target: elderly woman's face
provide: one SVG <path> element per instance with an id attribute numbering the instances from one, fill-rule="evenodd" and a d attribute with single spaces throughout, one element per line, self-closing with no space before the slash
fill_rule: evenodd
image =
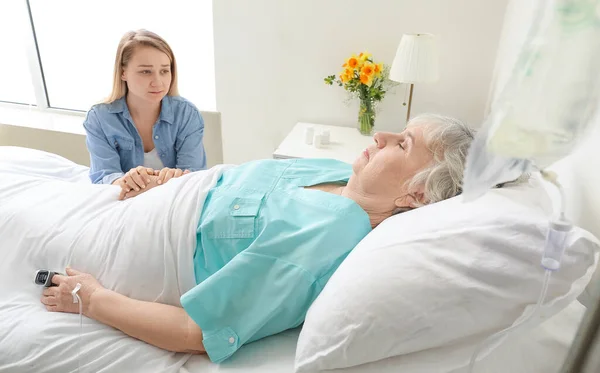
<path id="1" fill-rule="evenodd" d="M 379 132 L 374 135 L 374 144 L 366 149 L 355 161 L 353 165 L 353 170 L 362 190 L 366 193 L 384 198 L 402 198 L 409 193 L 414 194 L 423 192 L 406 190 L 406 183 L 415 175 L 429 165 L 433 159 L 433 155 L 426 145 L 424 137 L 425 127 L 418 125 L 408 127 L 401 133 L 389 133 Z"/>

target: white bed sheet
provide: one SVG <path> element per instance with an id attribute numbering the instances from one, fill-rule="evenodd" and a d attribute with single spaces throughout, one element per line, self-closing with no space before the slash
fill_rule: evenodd
<path id="1" fill-rule="evenodd" d="M 568 307 L 526 335 L 512 337 L 482 361 L 476 365 L 475 373 L 557 373 L 561 367 L 585 310 L 581 303 L 575 302 Z M 179 373 L 293 373 L 295 350 L 300 327 L 244 346 L 230 359 L 219 365 L 211 363 L 206 356 L 192 356 L 182 368 Z M 384 373 L 397 371 L 397 360 L 393 358 L 356 367 L 332 371 L 343 373 Z M 434 362 L 428 362 L 431 366 L 431 373 L 467 373 L 466 368 L 450 371 Z M 403 370 L 402 373 L 411 373 Z"/>
<path id="2" fill-rule="evenodd" d="M 558 372 L 563 360 L 567 353 L 585 309 L 581 304 L 574 302 L 569 307 L 526 335 L 511 338 L 477 366 L 477 372 L 496 373 L 504 372 L 519 373 L 547 373 Z M 179 373 L 212 373 L 216 372 L 273 373 L 292 373 L 296 346 L 300 328 L 297 328 L 244 346 L 229 360 L 221 364 L 212 364 L 205 355 L 193 356 L 180 368 Z M 80 183 L 90 183 L 87 174 L 88 168 L 68 161 L 57 155 L 29 149 L 13 147 L 0 147 L 0 161 L 3 165 L 3 170 L 11 173 L 64 180 Z M 340 371 L 346 373 L 369 373 L 394 371 L 394 358 Z M 451 372 L 440 366 L 435 366 L 435 362 L 428 362 L 434 367 L 432 372 L 463 373 L 465 369 Z M 131 360 L 137 358 L 130 355 Z"/>
<path id="3" fill-rule="evenodd" d="M 185 175 L 135 198 L 118 202 L 119 186 L 95 185 L 84 179 L 85 171 L 60 158 L 21 149 L 0 149 L 0 371 L 48 373 L 73 371 L 77 366 L 80 350 L 82 371 L 93 372 L 159 371 L 177 373 L 190 356 L 165 351 L 128 336 L 117 330 L 85 317 L 80 330 L 78 314 L 48 312 L 40 301 L 42 288 L 33 283 L 34 272 L 39 269 L 62 271 L 68 265 L 93 275 L 107 288 L 136 299 L 180 306 L 179 296 L 195 286 L 192 260 L 196 243 L 197 224 L 206 196 L 227 166 L 216 166 L 208 170 Z"/>

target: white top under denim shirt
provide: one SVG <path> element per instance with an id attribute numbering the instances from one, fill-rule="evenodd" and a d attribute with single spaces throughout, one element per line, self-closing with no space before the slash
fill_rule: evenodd
<path id="1" fill-rule="evenodd" d="M 155 170 L 160 170 L 165 167 L 161 160 L 155 147 L 154 149 L 149 152 L 144 153 L 144 159 L 143 166 L 149 168 L 151 168 Z"/>
<path id="2" fill-rule="evenodd" d="M 96 184 L 110 184 L 131 169 L 144 164 L 144 152 L 142 140 L 133 122 L 124 97 L 109 104 L 102 104 L 94 105 L 89 111 L 83 124 L 87 134 L 86 141 L 91 160 L 90 173 L 91 181 Z M 197 171 L 206 168 L 206 157 L 203 141 L 204 123 L 200 113 L 194 105 L 182 97 L 176 96 L 165 96 L 162 100 L 159 118 L 153 127 L 152 134 L 156 151 L 164 167 L 177 168 L 184 170 Z"/>

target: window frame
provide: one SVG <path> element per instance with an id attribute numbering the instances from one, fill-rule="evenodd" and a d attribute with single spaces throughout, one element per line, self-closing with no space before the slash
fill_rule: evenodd
<path id="1" fill-rule="evenodd" d="M 48 92 L 48 87 L 45 75 L 33 16 L 32 8 L 30 0 L 20 0 L 25 3 L 29 22 L 30 33 L 26 39 L 27 44 L 26 51 L 29 71 L 34 93 L 35 103 L 26 103 L 0 99 L 0 108 L 34 108 L 38 112 L 46 112 L 52 114 L 63 114 L 79 116 L 85 116 L 87 110 L 83 110 L 75 108 L 67 108 L 55 107 L 50 104 L 50 98 Z M 215 102 L 215 107 L 209 110 L 200 109 L 206 111 L 217 111 Z M 215 93 L 215 99 L 216 101 L 216 91 Z"/>

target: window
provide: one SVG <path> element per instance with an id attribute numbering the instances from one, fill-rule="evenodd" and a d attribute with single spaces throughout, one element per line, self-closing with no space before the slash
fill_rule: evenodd
<path id="1" fill-rule="evenodd" d="M 35 59 L 35 50 L 31 42 L 32 36 L 28 10 L 27 5 L 25 1 L 0 1 L 0 49 L 2 52 L 0 60 L 0 101 L 3 101 L 26 104 L 36 104 L 35 94 L 32 83 L 28 54 L 32 52 Z"/>
<path id="2" fill-rule="evenodd" d="M 191 1 L 187 0 L 130 0 L 126 1 L 114 0 L 28 0 L 33 22 L 30 23 L 26 0 L 0 1 L 0 14 L 11 22 L 0 22 L 0 30 L 3 36 L 0 42 L 0 47 L 11 52 L 13 58 L 0 60 L 0 79 L 3 83 L 9 77 L 9 85 L 0 84 L 0 100 L 27 103 L 36 102 L 28 61 L 37 56 L 36 51 L 28 54 L 25 46 L 29 44 L 35 47 L 31 24 L 34 28 L 43 76 L 41 87 L 46 89 L 48 107 L 85 111 L 108 96 L 111 92 L 114 61 L 119 40 L 125 32 L 142 28 L 155 32 L 166 40 L 172 48 L 177 59 L 179 91 L 182 96 L 190 100 L 201 110 L 216 110 L 212 10 L 212 0 Z M 3 35 L 12 35 L 8 39 Z"/>

